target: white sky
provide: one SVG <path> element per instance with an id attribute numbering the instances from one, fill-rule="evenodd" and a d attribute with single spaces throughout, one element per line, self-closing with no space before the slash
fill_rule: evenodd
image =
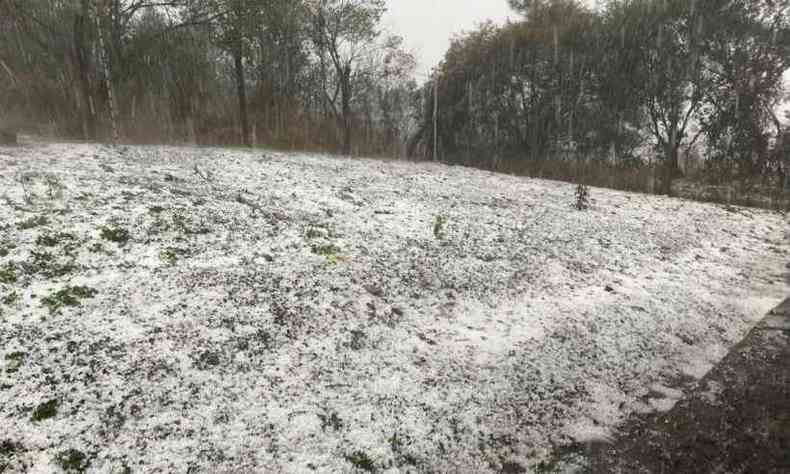
<path id="1" fill-rule="evenodd" d="M 501 24 L 509 17 L 515 20 L 518 16 L 509 7 L 506 0 L 388 0 L 388 11 L 384 19 L 384 26 L 393 33 L 403 36 L 407 47 L 418 56 L 418 81 L 424 80 L 431 70 L 442 58 L 448 48 L 453 34 L 473 29 L 478 23 L 489 18 Z"/>

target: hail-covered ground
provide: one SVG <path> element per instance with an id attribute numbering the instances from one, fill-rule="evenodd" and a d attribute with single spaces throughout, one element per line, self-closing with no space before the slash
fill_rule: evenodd
<path id="1" fill-rule="evenodd" d="M 30 144 L 16 148 L 0 148 L 0 471 L 13 472 L 365 472 L 518 472 L 556 467 L 557 453 L 582 443 L 607 439 L 628 414 L 669 408 L 682 394 L 677 381 L 703 376 L 788 290 L 783 275 L 790 253 L 787 215 L 751 209 L 733 208 L 592 188 L 590 210 L 575 210 L 573 185 L 437 165 L 254 151 L 165 147 L 112 147 L 76 144 Z"/>

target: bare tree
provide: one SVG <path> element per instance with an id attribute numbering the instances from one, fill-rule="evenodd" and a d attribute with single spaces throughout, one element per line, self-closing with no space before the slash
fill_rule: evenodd
<path id="1" fill-rule="evenodd" d="M 343 154 L 352 154 L 352 101 L 354 97 L 354 81 L 360 62 L 374 44 L 380 33 L 378 27 L 385 8 L 385 0 L 308 0 L 305 5 L 311 22 L 312 37 L 324 74 L 328 74 L 326 62 L 330 61 L 334 73 L 332 82 L 324 78 L 324 98 L 343 132 L 342 149 Z"/>

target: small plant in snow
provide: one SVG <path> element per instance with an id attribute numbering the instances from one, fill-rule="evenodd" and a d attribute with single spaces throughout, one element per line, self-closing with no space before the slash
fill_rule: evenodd
<path id="1" fill-rule="evenodd" d="M 311 226 L 306 230 L 305 234 L 305 238 L 310 239 L 325 238 L 329 236 L 329 232 L 326 228 L 320 227 L 315 227 Z"/>
<path id="2" fill-rule="evenodd" d="M 589 188 L 586 184 L 580 183 L 576 186 L 575 195 L 575 201 L 574 206 L 577 210 L 581 211 L 589 209 Z"/>
<path id="3" fill-rule="evenodd" d="M 91 298 L 98 294 L 98 291 L 92 288 L 85 286 L 74 286 L 70 287 L 67 287 L 52 294 L 52 295 L 42 298 L 42 305 L 48 307 L 51 313 L 55 313 L 63 307 L 66 306 L 79 306 L 82 299 Z"/>
<path id="4" fill-rule="evenodd" d="M 36 244 L 40 246 L 53 247 L 65 241 L 73 241 L 77 239 L 73 234 L 61 232 L 62 233 L 53 234 L 45 233 L 38 236 L 36 240 Z"/>
<path id="5" fill-rule="evenodd" d="M 31 416 L 31 421 L 37 422 L 45 420 L 53 417 L 57 415 L 57 410 L 60 402 L 56 399 L 52 399 L 37 406 L 34 410 Z"/>
<path id="6" fill-rule="evenodd" d="M 173 248 L 166 248 L 161 251 L 159 255 L 160 259 L 165 263 L 170 266 L 177 264 L 178 256 Z"/>
<path id="7" fill-rule="evenodd" d="M 25 358 L 28 355 L 24 352 L 20 351 L 15 351 L 5 356 L 6 364 L 6 373 L 13 373 L 17 372 L 24 362 Z"/>
<path id="8" fill-rule="evenodd" d="M 438 240 L 444 239 L 445 235 L 445 228 L 448 221 L 448 217 L 441 215 L 437 215 L 434 220 L 433 227 L 433 233 L 434 237 Z"/>
<path id="9" fill-rule="evenodd" d="M 10 293 L 0 298 L 0 302 L 8 306 L 10 306 L 16 303 L 19 299 L 19 294 L 14 291 L 11 291 Z"/>
<path id="10" fill-rule="evenodd" d="M 376 469 L 374 461 L 363 451 L 359 450 L 344 456 L 346 460 L 358 469 L 369 472 L 374 472 Z"/>
<path id="11" fill-rule="evenodd" d="M 61 468 L 66 472 L 70 473 L 75 472 L 79 473 L 86 472 L 90 465 L 90 461 L 85 454 L 78 450 L 73 449 L 69 449 L 60 453 L 59 453 L 56 459 Z"/>
<path id="12" fill-rule="evenodd" d="M 49 224 L 49 220 L 46 216 L 40 215 L 42 216 L 35 216 L 23 221 L 17 222 L 17 228 L 20 230 L 28 230 L 39 226 L 43 226 Z"/>
<path id="13" fill-rule="evenodd" d="M 56 256 L 49 252 L 44 251 L 30 250 L 31 261 L 23 262 L 22 266 L 28 274 L 39 274 L 49 278 L 55 278 L 62 277 L 78 269 L 74 262 L 73 257 L 67 254 L 68 260 L 64 263 L 60 261 Z"/>
<path id="14" fill-rule="evenodd" d="M 175 265 L 178 261 L 180 257 L 187 255 L 187 251 L 178 248 L 172 247 L 167 247 L 160 252 L 159 256 L 162 261 L 166 264 L 170 266 Z"/>
<path id="15" fill-rule="evenodd" d="M 124 245 L 130 240 L 130 234 L 128 230 L 122 227 L 109 226 L 105 226 L 100 229 L 100 235 L 102 239 L 117 243 L 120 247 Z"/>
<path id="16" fill-rule="evenodd" d="M 331 243 L 326 244 L 315 244 L 311 246 L 311 252 L 317 255 L 321 255 L 325 257 L 328 263 L 332 265 L 337 264 L 338 260 L 338 254 L 340 253 L 341 249 L 337 246 Z"/>
<path id="17" fill-rule="evenodd" d="M 16 283 L 17 279 L 15 266 L 11 263 L 7 263 L 4 267 L 0 267 L 0 283 L 7 284 L 11 284 Z"/>

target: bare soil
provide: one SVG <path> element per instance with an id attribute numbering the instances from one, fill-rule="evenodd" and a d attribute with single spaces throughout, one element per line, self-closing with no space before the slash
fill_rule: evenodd
<path id="1" fill-rule="evenodd" d="M 790 473 L 790 298 L 772 312 L 710 373 L 696 384 L 691 394 L 680 401 L 669 412 L 633 417 L 624 427 L 613 445 L 597 445 L 592 448 L 590 470 L 595 473 L 641 472 L 650 473 Z"/>

